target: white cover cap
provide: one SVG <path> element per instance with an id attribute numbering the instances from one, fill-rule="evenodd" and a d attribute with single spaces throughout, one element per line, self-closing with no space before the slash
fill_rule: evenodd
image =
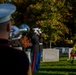
<path id="1" fill-rule="evenodd" d="M 0 4 L 0 23 L 3 23 L 9 21 L 11 19 L 11 15 L 14 11 L 15 13 L 16 8 L 15 5 L 7 3 L 3 3 L 5 4 Z"/>

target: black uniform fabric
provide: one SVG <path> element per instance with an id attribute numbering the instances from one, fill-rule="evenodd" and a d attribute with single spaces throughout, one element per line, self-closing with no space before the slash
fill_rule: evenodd
<path id="1" fill-rule="evenodd" d="M 43 42 L 41 41 L 43 41 L 42 38 L 43 38 L 42 35 L 43 34 L 40 34 L 39 39 L 39 49 L 41 53 L 43 50 Z"/>
<path id="2" fill-rule="evenodd" d="M 8 40 L 0 39 L 0 75 L 27 75 L 28 70 L 29 66 L 29 61 L 27 55 L 25 54 L 26 53 L 20 50 L 14 49 L 11 47 L 10 47 L 8 43 L 9 43 Z"/>
<path id="3" fill-rule="evenodd" d="M 32 44 L 33 44 L 32 48 L 32 52 L 35 53 L 39 53 L 39 36 L 38 35 L 34 33 L 32 36 Z"/>

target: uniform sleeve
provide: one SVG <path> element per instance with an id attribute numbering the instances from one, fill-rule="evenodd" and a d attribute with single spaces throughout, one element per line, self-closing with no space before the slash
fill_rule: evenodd
<path id="1" fill-rule="evenodd" d="M 29 67 L 30 65 L 29 60 L 25 52 L 23 51 L 21 51 L 20 56 L 21 63 L 20 61 L 21 66 L 20 66 L 23 73 L 23 75 L 26 74 L 24 75 L 28 75 Z"/>

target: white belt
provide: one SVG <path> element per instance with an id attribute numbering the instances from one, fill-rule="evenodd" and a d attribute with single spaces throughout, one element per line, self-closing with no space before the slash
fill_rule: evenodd
<path id="1" fill-rule="evenodd" d="M 39 45 L 43 45 L 43 43 L 39 43 Z"/>
<path id="2" fill-rule="evenodd" d="M 13 47 L 16 49 L 22 50 L 22 47 Z"/>

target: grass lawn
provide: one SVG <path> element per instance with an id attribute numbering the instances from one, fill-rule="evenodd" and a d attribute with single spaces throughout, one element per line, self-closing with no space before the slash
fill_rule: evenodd
<path id="1" fill-rule="evenodd" d="M 69 63 L 71 62 L 67 60 L 68 56 L 68 54 L 65 54 L 61 55 L 59 59 L 61 59 L 59 61 L 55 62 L 41 62 L 40 66 L 41 64 L 41 68 L 39 69 L 37 73 L 33 73 L 32 75 L 76 75 L 76 59 L 73 64 Z"/>

